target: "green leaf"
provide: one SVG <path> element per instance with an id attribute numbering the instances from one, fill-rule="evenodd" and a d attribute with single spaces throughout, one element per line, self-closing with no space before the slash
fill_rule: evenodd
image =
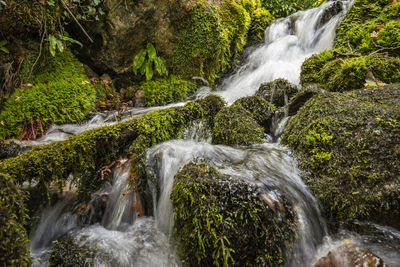
<path id="1" fill-rule="evenodd" d="M 152 79 L 154 73 L 153 72 L 152 61 L 147 61 L 146 64 L 145 73 L 146 71 L 146 80 L 148 81 Z"/>
<path id="2" fill-rule="evenodd" d="M 49 48 L 50 54 L 54 57 L 56 53 L 56 39 L 53 35 L 49 35 Z"/>
<path id="3" fill-rule="evenodd" d="M 167 75 L 168 73 L 166 67 L 166 63 L 164 59 L 160 57 L 157 57 L 154 62 L 155 64 L 156 71 L 160 74 L 158 75 L 164 76 L 162 75 Z"/>
<path id="4" fill-rule="evenodd" d="M 146 70 L 146 64 L 142 64 L 141 68 L 140 69 L 140 74 L 143 75 L 145 74 Z"/>
<path id="5" fill-rule="evenodd" d="M 133 70 L 136 76 L 137 73 L 137 70 L 142 67 L 145 60 L 146 55 L 147 51 L 143 49 L 139 51 L 139 52 L 135 57 L 133 61 Z M 141 69 L 141 73 L 143 76 L 144 72 L 143 74 Z"/>
<path id="6" fill-rule="evenodd" d="M 149 58 L 150 61 L 154 61 L 157 57 L 156 50 L 154 46 L 150 43 L 147 43 L 147 50 Z"/>
<path id="7" fill-rule="evenodd" d="M 56 45 L 59 51 L 62 52 L 64 51 L 64 45 L 61 40 L 57 39 L 56 40 Z"/>
<path id="8" fill-rule="evenodd" d="M 0 47 L 0 50 L 4 52 L 5 53 L 9 54 L 9 50 L 8 49 L 4 47 Z"/>
<path id="9" fill-rule="evenodd" d="M 81 49 L 83 46 L 84 45 L 80 42 L 76 40 L 66 36 L 60 34 L 59 37 L 60 39 L 68 42 L 73 43 L 80 45 Z"/>
<path id="10" fill-rule="evenodd" d="M 1 41 L 0 42 L 0 47 L 2 47 L 6 45 L 8 43 L 7 40 L 3 40 Z"/>

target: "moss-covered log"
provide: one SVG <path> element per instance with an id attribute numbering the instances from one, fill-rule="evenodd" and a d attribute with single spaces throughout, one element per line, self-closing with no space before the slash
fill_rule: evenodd
<path id="1" fill-rule="evenodd" d="M 312 191 L 322 204 L 326 217 L 336 226 L 343 224 L 349 225 L 356 220 L 366 220 L 393 226 L 400 230 L 400 183 L 399 179 L 400 171 L 400 84 L 388 86 L 365 89 L 344 93 L 321 93 L 315 96 L 304 105 L 294 117 L 290 119 L 282 139 L 284 143 L 294 150 L 299 158 L 301 168 L 308 171 L 304 178 Z"/>
<path id="2" fill-rule="evenodd" d="M 291 205 L 284 200 L 285 212 L 276 213 L 258 197 L 259 189 L 247 183 L 221 174 L 214 168 L 204 163 L 189 163 L 181 169 L 175 177 L 171 198 L 175 214 L 175 221 L 174 228 L 183 264 L 190 266 L 283 266 L 287 254 L 295 237 L 296 217 Z"/>

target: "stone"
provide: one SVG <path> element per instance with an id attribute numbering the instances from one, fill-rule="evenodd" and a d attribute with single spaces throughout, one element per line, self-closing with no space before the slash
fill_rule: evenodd
<path id="1" fill-rule="evenodd" d="M 133 106 L 138 107 L 145 107 L 146 105 L 145 94 L 143 90 L 137 90 L 135 93 L 134 97 L 135 105 Z"/>

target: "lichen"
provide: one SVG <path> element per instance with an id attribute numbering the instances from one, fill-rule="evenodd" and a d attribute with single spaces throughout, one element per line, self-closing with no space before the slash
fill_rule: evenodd
<path id="1" fill-rule="evenodd" d="M 399 228 L 400 211 L 400 202 L 398 196 L 400 185 L 398 178 L 400 171 L 399 159 L 400 129 L 399 125 L 400 115 L 400 92 L 399 85 L 393 85 L 382 87 L 376 87 L 343 93 L 320 93 L 308 101 L 289 121 L 282 138 L 282 142 L 296 152 L 301 168 L 307 171 L 304 175 L 305 180 L 322 205 L 325 215 L 335 229 L 341 224 L 351 227 L 354 220 L 363 220 L 372 221 Z"/>
<path id="2" fill-rule="evenodd" d="M 282 215 L 275 214 L 257 195 L 259 190 L 254 186 L 221 174 L 214 168 L 204 163 L 188 163 L 175 175 L 171 199 L 174 210 L 174 231 L 182 261 L 185 265 L 196 266 L 280 266 L 284 265 L 286 255 L 295 237 L 296 217 L 291 205 L 285 202 L 286 212 Z"/>

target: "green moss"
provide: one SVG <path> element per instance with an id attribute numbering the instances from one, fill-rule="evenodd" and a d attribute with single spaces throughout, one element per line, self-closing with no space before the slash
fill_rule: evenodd
<path id="1" fill-rule="evenodd" d="M 251 116 L 250 112 L 247 111 L 242 107 L 238 105 L 224 108 L 218 113 L 215 119 L 215 126 L 212 133 L 212 141 L 214 144 L 235 145 L 247 145 L 264 142 L 263 141 L 264 128 L 257 123 L 255 119 Z"/>
<path id="2" fill-rule="evenodd" d="M 302 84 L 306 85 L 310 83 L 317 83 L 325 85 L 327 90 L 332 91 L 337 91 L 341 92 L 349 90 L 358 89 L 364 87 L 367 73 L 371 71 L 376 79 L 386 83 L 391 83 L 400 82 L 400 58 L 394 57 L 383 57 L 379 55 L 365 56 L 337 59 L 325 60 L 330 57 L 319 54 L 308 59 L 303 63 L 301 76 Z M 327 51 L 326 54 L 333 52 L 331 51 Z M 323 60 L 319 58 L 323 56 Z M 315 67 L 311 66 L 315 63 Z"/>
<path id="3" fill-rule="evenodd" d="M 160 78 L 156 80 L 144 82 L 139 88 L 145 92 L 146 106 L 165 105 L 174 102 L 182 101 L 188 98 L 188 96 L 194 92 L 196 88 L 194 84 L 188 82 L 180 79 L 179 77 L 171 75 L 167 78 Z"/>
<path id="4" fill-rule="evenodd" d="M 273 104 L 277 107 L 282 107 L 286 105 L 286 101 L 288 101 L 298 90 L 297 86 L 296 86 L 285 79 L 277 79 L 271 82 L 261 84 L 259 88 L 256 93 L 257 96 L 261 96 L 266 100 Z"/>
<path id="5" fill-rule="evenodd" d="M 171 198 L 174 209 L 174 228 L 182 261 L 185 265 L 196 266 L 283 266 L 285 258 L 295 237 L 295 214 L 289 203 L 283 202 L 287 208 L 285 214 L 281 215 L 274 214 L 270 208 L 257 197 L 258 191 L 256 187 L 244 182 L 236 180 L 221 174 L 212 167 L 204 163 L 189 163 L 181 169 L 175 177 Z"/>
<path id="6" fill-rule="evenodd" d="M 264 39 L 263 38 L 264 32 L 268 25 L 272 19 L 272 16 L 269 11 L 262 8 L 257 8 L 253 13 L 252 23 L 251 21 L 249 36 L 256 40 L 260 41 Z"/>
<path id="7" fill-rule="evenodd" d="M 33 137 L 33 131 L 30 129 L 34 128 L 35 133 L 38 137 L 51 123 L 79 122 L 94 107 L 95 99 L 95 90 L 88 80 L 84 72 L 82 64 L 73 56 L 71 52 L 67 51 L 64 54 L 60 53 L 54 58 L 38 73 L 32 78 L 30 82 L 34 87 L 23 87 L 18 89 L 10 98 L 6 103 L 4 109 L 0 114 L 0 120 L 3 126 L 0 130 L 0 134 L 3 138 L 18 137 L 25 139 Z"/>
<path id="8" fill-rule="evenodd" d="M 25 195 L 16 184 L 13 178 L 6 174 L 0 174 L 0 224 L 1 228 L 0 233 L 0 264 L 3 266 L 29 266 L 30 260 L 28 246 L 28 238 L 24 225 L 27 219 L 26 210 L 24 206 Z"/>
<path id="9" fill-rule="evenodd" d="M 300 167 L 307 171 L 304 177 L 311 189 L 322 205 L 328 220 L 337 227 L 341 223 L 349 225 L 356 220 L 363 220 L 372 221 L 399 228 L 400 214 L 400 203 L 398 195 L 400 184 L 398 177 L 400 170 L 399 158 L 400 154 L 400 129 L 399 125 L 400 115 L 400 89 L 398 84 L 382 87 L 376 87 L 343 93 L 320 93 L 307 102 L 289 121 L 282 138 L 283 143 L 295 151 L 299 159 Z"/>
<path id="10" fill-rule="evenodd" d="M 250 113 L 251 117 L 261 126 L 264 127 L 266 133 L 270 129 L 271 121 L 272 123 L 272 118 L 276 110 L 274 106 L 263 98 L 259 96 L 251 96 L 249 97 L 244 97 L 237 100 L 232 104 L 232 107 L 237 107 L 235 106 L 241 107 L 245 110 Z"/>
<path id="11" fill-rule="evenodd" d="M 188 26 L 183 30 L 178 39 L 176 49 L 172 61 L 172 66 L 173 72 L 181 75 L 186 78 L 194 76 L 202 76 L 212 82 L 229 66 L 229 62 L 234 61 L 242 50 L 246 42 L 248 33 L 250 29 L 254 36 L 261 35 L 261 27 L 265 26 L 269 20 L 268 13 L 262 9 L 259 0 L 248 0 L 244 1 L 227 0 L 219 6 L 211 4 L 207 2 L 201 2 L 192 9 Z"/>

